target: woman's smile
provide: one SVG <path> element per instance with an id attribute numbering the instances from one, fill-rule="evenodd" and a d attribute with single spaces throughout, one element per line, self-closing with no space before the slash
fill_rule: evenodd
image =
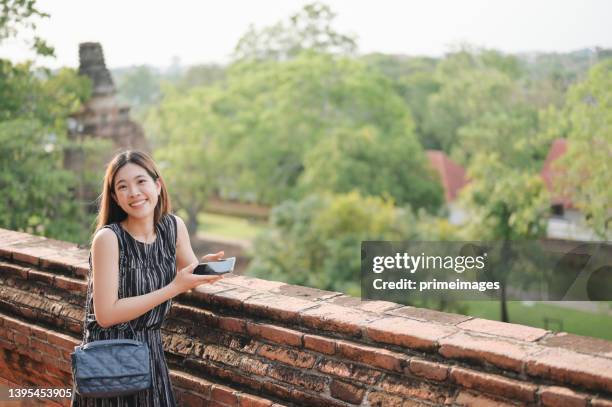
<path id="1" fill-rule="evenodd" d="M 141 199 L 143 200 L 139 200 L 131 203 L 128 205 L 133 208 L 139 208 L 143 206 L 147 201 L 148 203 L 148 199 Z"/>

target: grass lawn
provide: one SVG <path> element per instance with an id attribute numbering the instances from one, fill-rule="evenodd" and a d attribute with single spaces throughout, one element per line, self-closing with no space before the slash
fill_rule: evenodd
<path id="1" fill-rule="evenodd" d="M 248 240 L 253 239 L 260 230 L 264 227 L 265 223 L 255 222 L 242 218 L 230 216 L 207 213 L 201 213 L 198 218 L 199 222 L 199 231 L 205 233 L 209 233 L 229 238 Z"/>
<path id="2" fill-rule="evenodd" d="M 544 318 L 556 319 L 563 322 L 562 329 L 556 321 L 549 324 L 548 329 L 555 331 L 563 331 L 576 334 L 612 340 L 612 316 L 603 313 L 598 314 L 536 302 L 531 305 L 526 305 L 519 301 L 512 301 L 508 303 L 509 322 L 536 327 L 545 328 Z M 468 314 L 479 317 L 494 320 L 499 320 L 500 306 L 498 302 L 484 301 L 465 301 L 469 306 Z"/>

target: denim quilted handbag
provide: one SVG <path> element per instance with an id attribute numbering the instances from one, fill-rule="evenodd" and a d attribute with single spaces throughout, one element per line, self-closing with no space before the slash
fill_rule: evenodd
<path id="1" fill-rule="evenodd" d="M 95 341 L 77 346 L 71 356 L 72 370 L 76 391 L 79 395 L 86 397 L 111 397 L 129 395 L 147 389 L 151 387 L 150 353 L 147 344 L 136 340 L 126 339 L 112 339 Z M 130 328 L 134 331 L 130 323 Z"/>

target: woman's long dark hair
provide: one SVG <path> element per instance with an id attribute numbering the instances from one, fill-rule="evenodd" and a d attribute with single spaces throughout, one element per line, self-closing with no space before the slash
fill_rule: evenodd
<path id="1" fill-rule="evenodd" d="M 159 172 L 155 163 L 151 157 L 144 152 L 133 150 L 128 150 L 117 155 L 111 160 L 106 168 L 96 225 L 96 232 L 106 225 L 122 221 L 127 218 L 127 213 L 119 206 L 113 197 L 114 184 L 116 173 L 124 166 L 130 162 L 144 168 L 154 181 L 159 180 L 161 187 L 160 193 L 157 204 L 154 211 L 154 226 L 158 223 L 162 216 L 170 212 L 171 208 L 170 199 L 164 181 Z"/>

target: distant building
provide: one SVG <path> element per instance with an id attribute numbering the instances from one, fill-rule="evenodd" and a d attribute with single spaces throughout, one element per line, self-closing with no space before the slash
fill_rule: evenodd
<path id="1" fill-rule="evenodd" d="M 438 173 L 444 192 L 445 203 L 449 211 L 449 222 L 456 225 L 464 223 L 467 218 L 467 213 L 456 201 L 460 191 L 468 182 L 466 178 L 465 169 L 448 157 L 448 155 L 442 151 L 436 150 L 427 150 L 427 156 L 431 165 Z"/>
<path id="2" fill-rule="evenodd" d="M 581 240 L 587 241 L 592 240 L 598 240 L 593 231 L 587 227 L 583 214 L 574 206 L 570 195 L 560 193 L 557 188 L 560 179 L 566 175 L 564 169 L 554 165 L 556 161 L 566 154 L 567 150 L 567 139 L 555 139 L 552 144 L 541 171 L 541 176 L 547 188 L 551 195 L 551 215 L 548 221 L 547 232 L 547 237 L 554 239 Z"/>
<path id="3" fill-rule="evenodd" d="M 556 188 L 560 178 L 564 176 L 564 170 L 556 167 L 552 164 L 567 152 L 567 139 L 558 139 L 553 142 L 541 172 L 541 176 L 547 189 L 551 194 L 551 214 L 548 220 L 547 229 L 547 238 L 553 239 L 576 240 L 588 241 L 597 239 L 593 231 L 588 228 L 583 215 L 574 205 L 570 196 L 559 193 Z M 451 159 L 444 151 L 432 150 L 427 150 L 427 156 L 431 165 L 438 173 L 444 192 L 445 202 L 449 212 L 449 223 L 457 225 L 464 223 L 469 217 L 469 213 L 457 203 L 457 198 L 461 189 L 469 183 L 465 169 Z"/>
<path id="4" fill-rule="evenodd" d="M 112 140 L 114 145 L 117 149 L 133 149 L 150 150 L 140 125 L 129 118 L 130 106 L 126 105 L 120 105 L 116 97 L 116 90 L 111 75 L 105 64 L 102 48 L 99 43 L 81 43 L 79 47 L 79 74 L 87 76 L 91 79 L 93 86 L 91 99 L 85 104 L 80 111 L 72 115 L 73 120 L 71 130 L 73 134 L 77 134 Z"/>

